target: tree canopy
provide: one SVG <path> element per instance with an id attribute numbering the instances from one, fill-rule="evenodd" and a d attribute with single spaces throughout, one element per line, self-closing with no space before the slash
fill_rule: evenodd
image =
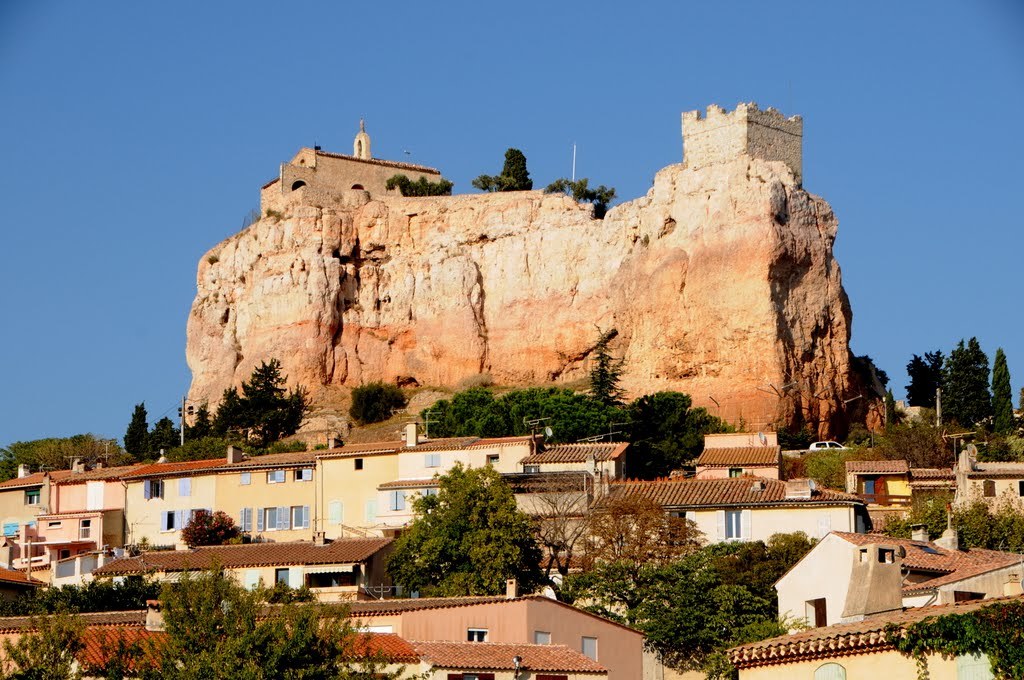
<path id="1" fill-rule="evenodd" d="M 378 381 L 359 386 L 353 389 L 351 394 L 352 402 L 349 413 L 353 420 L 361 424 L 367 424 L 384 421 L 391 417 L 395 411 L 406 406 L 408 400 L 401 389 L 392 384 L 385 384 Z"/>
<path id="2" fill-rule="evenodd" d="M 147 413 L 144 402 L 135 405 L 132 416 L 126 431 L 124 438 L 124 446 L 125 450 L 134 455 L 141 458 L 149 453 L 148 430 Z"/>
<path id="3" fill-rule="evenodd" d="M 221 403 L 213 420 L 213 432 L 219 436 L 238 437 L 244 442 L 250 442 L 259 447 L 265 447 L 296 431 L 301 424 L 308 406 L 305 390 L 299 386 L 291 390 L 286 389 L 287 377 L 282 375 L 280 363 L 277 359 L 271 359 L 255 369 L 248 381 L 243 382 L 241 395 L 235 387 L 225 390 Z"/>
<path id="4" fill-rule="evenodd" d="M 612 329 L 608 331 L 600 331 L 598 340 L 592 352 L 592 364 L 589 375 L 590 389 L 590 396 L 606 406 L 613 407 L 622 406 L 624 393 L 620 385 L 620 380 L 624 365 L 624 359 L 616 359 L 611 356 L 609 349 L 609 344 L 617 335 L 617 329 Z"/>
<path id="5" fill-rule="evenodd" d="M 989 364 L 987 355 L 983 352 L 976 337 L 973 337 L 965 343 L 962 339 L 945 360 L 942 375 L 942 410 L 944 419 L 956 422 L 965 427 L 970 427 L 983 422 L 992 415 L 992 404 L 989 389 Z"/>
<path id="6" fill-rule="evenodd" d="M 442 178 L 435 183 L 422 176 L 418 180 L 413 181 L 403 174 L 396 174 L 389 178 L 385 185 L 387 190 L 398 188 L 403 197 L 442 196 L 451 195 L 454 183 Z"/>
<path id="7" fill-rule="evenodd" d="M 191 548 L 199 546 L 222 545 L 231 541 L 239 536 L 239 530 L 232 518 L 222 511 L 209 512 L 203 508 L 194 512 L 188 522 L 182 530 L 181 535 L 182 541 Z"/>
<path id="8" fill-rule="evenodd" d="M 731 431 L 731 427 L 723 421 L 707 412 L 704 408 L 694 408 L 689 395 L 677 392 L 658 392 L 640 397 L 632 402 L 626 410 L 631 435 L 630 439 L 631 445 L 627 453 L 627 468 L 631 477 L 649 479 L 665 476 L 692 460 L 703 450 L 703 435 Z"/>
<path id="9" fill-rule="evenodd" d="M 18 465 L 26 465 L 32 471 L 69 469 L 75 459 L 90 465 L 100 461 L 110 465 L 119 465 L 132 463 L 136 459 L 124 451 L 115 440 L 100 438 L 93 434 L 80 434 L 69 437 L 59 438 L 47 438 L 35 440 L 14 442 L 0 449 L 0 480 L 10 479 L 17 475 Z"/>
<path id="10" fill-rule="evenodd" d="M 397 540 L 394 551 L 387 561 L 387 569 L 395 583 L 425 595 L 459 596 L 464 595 L 494 595 L 504 593 L 507 579 L 516 578 L 523 592 L 532 592 L 542 584 L 541 553 L 534 537 L 531 519 L 517 508 L 513 492 L 492 467 L 468 468 L 457 465 L 439 479 L 437 495 L 424 495 L 414 501 L 415 519 Z"/>
<path id="11" fill-rule="evenodd" d="M 527 168 L 527 161 L 523 152 L 515 148 L 510 148 L 506 150 L 504 166 L 500 174 L 496 176 L 482 174 L 472 181 L 472 185 L 480 190 L 490 192 L 498 192 L 532 190 L 533 182 L 529 175 Z"/>
<path id="12" fill-rule="evenodd" d="M 566 178 L 559 178 L 545 188 L 546 193 L 563 193 L 571 197 L 578 202 L 588 202 L 594 204 L 594 216 L 598 219 L 603 219 L 610 203 L 616 196 L 616 189 L 602 185 L 595 188 L 589 187 L 589 178 L 581 178 L 577 180 L 573 180 Z"/>
<path id="13" fill-rule="evenodd" d="M 993 429 L 996 433 L 1007 434 L 1013 431 L 1015 427 L 1015 421 L 1012 400 L 1012 390 L 1009 371 L 1006 356 L 1002 348 L 998 348 L 995 355 L 992 374 L 992 401 L 994 414 Z"/>
<path id="14" fill-rule="evenodd" d="M 941 385 L 944 356 L 941 351 L 926 352 L 922 357 L 914 354 L 906 369 L 911 382 L 906 386 L 907 399 L 909 406 L 918 406 L 928 408 L 936 408 L 936 391 Z"/>

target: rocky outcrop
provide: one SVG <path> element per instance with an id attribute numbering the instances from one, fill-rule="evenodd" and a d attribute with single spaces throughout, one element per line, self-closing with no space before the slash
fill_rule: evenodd
<path id="1" fill-rule="evenodd" d="M 519 385 L 569 381 L 584 377 L 598 330 L 618 329 L 615 351 L 625 359 L 624 387 L 632 394 L 679 389 L 727 419 L 758 429 L 780 421 L 815 423 L 823 434 L 845 429 L 844 400 L 861 392 L 848 349 L 851 313 L 832 251 L 838 224 L 827 202 L 803 190 L 786 164 L 742 156 L 696 169 L 676 164 L 660 171 L 646 196 L 613 208 L 604 220 L 592 219 L 592 207 L 537 191 L 413 199 L 344 191 L 332 199 L 297 191 L 283 198 L 278 210 L 212 249 L 199 263 L 197 293 L 188 322 L 187 358 L 194 375 L 189 399 L 216 402 L 224 389 L 245 379 L 260 361 L 276 356 L 291 379 L 325 394 L 369 381 L 412 377 L 421 385 L 451 385 L 485 372 L 497 383 Z"/>

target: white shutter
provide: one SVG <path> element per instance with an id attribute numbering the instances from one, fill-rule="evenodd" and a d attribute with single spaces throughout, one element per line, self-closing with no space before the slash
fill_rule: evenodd
<path id="1" fill-rule="evenodd" d="M 304 584 L 304 577 L 302 569 L 297 567 L 293 567 L 289 569 L 288 578 L 288 585 L 292 588 L 296 589 L 301 588 Z"/>
<path id="2" fill-rule="evenodd" d="M 818 667 L 814 673 L 814 680 L 846 680 L 847 677 L 845 669 L 842 665 L 830 662 Z M 958 675 L 958 678 L 963 677 Z"/>
<path id="3" fill-rule="evenodd" d="M 371 524 L 376 523 L 377 519 L 377 500 L 367 500 L 365 506 L 365 519 L 366 523 Z"/>
<path id="4" fill-rule="evenodd" d="M 191 495 L 191 478 L 181 478 L 178 482 L 178 492 L 179 496 L 185 497 Z"/>
<path id="5" fill-rule="evenodd" d="M 741 528 L 740 539 L 746 541 L 752 540 L 752 512 L 749 508 L 741 511 Z"/>
<path id="6" fill-rule="evenodd" d="M 722 541 L 726 540 L 726 513 L 723 509 L 716 512 L 717 526 L 717 537 L 718 541 Z"/>
<path id="7" fill-rule="evenodd" d="M 87 510 L 99 510 L 103 509 L 104 501 L 104 481 L 89 481 L 87 484 Z"/>
<path id="8" fill-rule="evenodd" d="M 246 570 L 244 578 L 244 586 L 246 589 L 253 590 L 258 586 L 260 579 L 260 574 L 259 570 L 253 569 Z"/>
<path id="9" fill-rule="evenodd" d="M 818 517 L 818 539 L 823 538 L 831 532 L 831 514 L 825 514 Z"/>
<path id="10" fill-rule="evenodd" d="M 303 517 L 302 528 L 306 529 L 310 527 L 310 506 L 303 506 Z"/>
<path id="11" fill-rule="evenodd" d="M 334 500 L 329 503 L 329 520 L 332 525 L 340 525 L 343 521 L 343 506 L 341 501 Z"/>
<path id="12" fill-rule="evenodd" d="M 176 520 L 176 524 L 175 528 L 180 531 L 187 524 L 190 519 L 190 514 L 191 514 L 189 510 L 180 510 L 176 512 L 177 516 Z"/>
<path id="13" fill-rule="evenodd" d="M 964 655 L 956 657 L 957 676 L 958 680 L 992 680 L 994 677 L 991 667 L 990 661 L 986 654 L 980 655 Z"/>
<path id="14" fill-rule="evenodd" d="M 168 531 L 170 527 L 169 526 L 170 520 L 173 516 L 173 512 L 168 511 L 161 513 L 161 531 Z"/>
<path id="15" fill-rule="evenodd" d="M 264 532 L 264 508 L 256 508 L 257 516 L 257 532 Z"/>

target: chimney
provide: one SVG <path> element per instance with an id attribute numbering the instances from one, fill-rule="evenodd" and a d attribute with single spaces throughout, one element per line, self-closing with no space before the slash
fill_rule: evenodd
<path id="1" fill-rule="evenodd" d="M 327 446 L 329 450 L 333 450 L 333 449 L 337 448 L 337 440 L 336 435 L 328 435 L 327 442 Z"/>
<path id="2" fill-rule="evenodd" d="M 30 473 L 28 465 L 23 464 L 19 464 L 18 467 L 18 475 L 17 473 L 18 478 L 22 478 L 28 476 Z"/>
<path id="3" fill-rule="evenodd" d="M 900 547 L 889 544 L 869 544 L 854 547 L 854 561 L 850 577 L 845 609 L 842 614 L 844 623 L 862 620 L 867 616 L 902 609 L 902 559 L 906 552 Z"/>
<path id="4" fill-rule="evenodd" d="M 165 451 L 162 447 L 159 451 L 159 457 L 157 461 L 157 463 L 164 463 L 168 462 L 165 453 Z"/>
<path id="5" fill-rule="evenodd" d="M 232 445 L 227 446 L 226 460 L 228 464 L 241 463 L 244 459 L 244 452 L 239 448 Z"/>
<path id="6" fill-rule="evenodd" d="M 415 447 L 418 442 L 417 423 L 413 422 L 406 425 L 405 430 L 405 445 L 410 448 Z"/>
<path id="7" fill-rule="evenodd" d="M 913 541 L 929 542 L 930 536 L 924 524 L 915 524 L 911 526 L 912 535 L 911 537 Z"/>
<path id="8" fill-rule="evenodd" d="M 84 465 L 81 460 L 81 459 L 76 457 L 73 460 L 71 468 L 73 473 L 80 473 L 84 472 Z"/>
<path id="9" fill-rule="evenodd" d="M 759 492 L 763 491 L 766 487 L 764 480 L 757 479 L 753 482 L 751 487 L 751 491 L 755 492 Z"/>
<path id="10" fill-rule="evenodd" d="M 159 600 L 146 600 L 147 609 L 145 627 L 146 631 L 162 631 L 165 629 L 163 616 L 161 610 L 161 605 Z"/>
<path id="11" fill-rule="evenodd" d="M 1003 596 L 1018 596 L 1024 593 L 1024 587 L 1022 587 L 1021 577 L 1021 573 L 1017 572 L 1009 574 L 1006 582 L 1003 587 Z"/>
<path id="12" fill-rule="evenodd" d="M 814 482 L 809 479 L 796 479 L 785 482 L 785 500 L 804 499 L 811 499 L 815 488 Z"/>
<path id="13" fill-rule="evenodd" d="M 318 531 L 313 533 L 313 541 L 314 545 L 319 546 L 323 546 L 327 544 L 326 533 L 322 531 Z"/>
<path id="14" fill-rule="evenodd" d="M 952 524 L 952 508 L 950 504 L 946 504 L 947 518 L 947 526 L 940 538 L 937 539 L 933 542 L 938 546 L 951 551 L 959 551 L 959 542 L 958 533 Z"/>
<path id="15" fill-rule="evenodd" d="M 512 578 L 506 580 L 506 599 L 516 599 L 518 596 L 518 586 L 516 578 Z"/>
<path id="16" fill-rule="evenodd" d="M 102 461 L 96 461 L 94 465 L 94 469 L 96 470 L 100 470 L 104 468 L 104 462 Z"/>

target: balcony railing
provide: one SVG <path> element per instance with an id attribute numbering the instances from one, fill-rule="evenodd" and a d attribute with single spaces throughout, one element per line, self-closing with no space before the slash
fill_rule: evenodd
<path id="1" fill-rule="evenodd" d="M 885 506 L 909 506 L 913 498 L 909 495 L 898 495 L 880 492 L 878 493 L 870 494 L 862 493 L 857 496 L 867 504 Z"/>

